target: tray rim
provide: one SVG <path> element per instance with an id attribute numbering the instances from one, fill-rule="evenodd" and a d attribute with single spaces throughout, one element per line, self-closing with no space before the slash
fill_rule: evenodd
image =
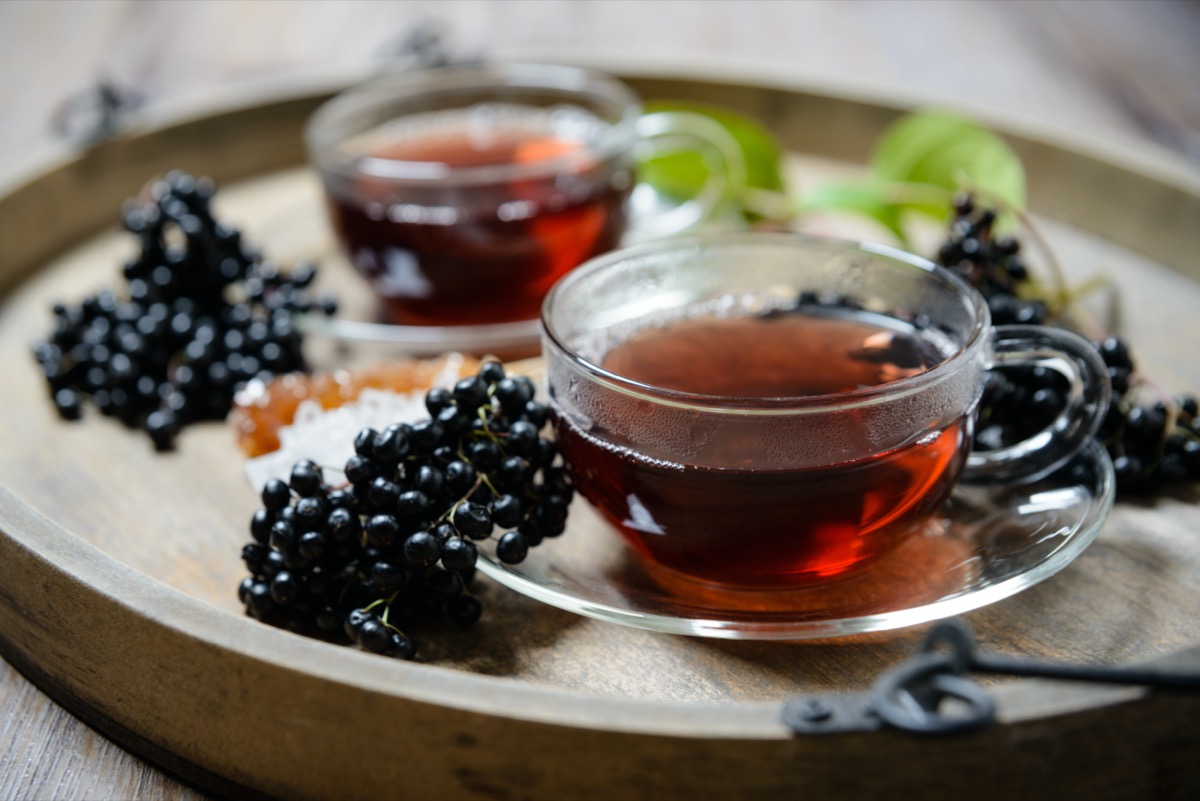
<path id="1" fill-rule="evenodd" d="M 434 691 L 437 705 L 472 715 L 557 727 L 686 740 L 762 740 L 786 745 L 794 739 L 778 718 L 779 704 L 768 702 L 714 704 L 625 699 L 534 685 L 526 681 L 476 675 L 432 665 L 396 663 L 342 648 L 329 660 L 329 647 L 230 614 L 158 582 L 95 548 L 0 485 L 0 553 L 20 553 L 39 575 L 74 587 L 78 599 L 105 600 L 112 616 L 172 630 L 200 648 L 218 647 L 244 659 L 273 663 L 282 675 L 301 675 L 425 706 L 432 700 L 416 691 Z M 115 715 L 96 721 L 100 701 L 52 684 L 28 648 L 39 637 L 0 614 L 0 653 L 65 705 L 130 749 L 204 784 L 242 793 L 249 786 L 188 762 L 186 755 L 143 738 Z M 1063 697 L 1051 683 L 1026 680 L 996 689 L 1005 722 L 1039 721 L 1053 716 L 1078 714 L 1148 700 L 1146 692 L 1093 687 Z M 205 120 L 235 116 L 263 107 L 240 103 L 159 121 L 147 129 L 129 133 L 116 140 L 124 146 Z M 96 156 L 95 151 L 78 155 L 65 146 L 36 173 L 6 184 L 0 175 L 0 209 L 16 194 L 56 172 Z M 0 613 L 8 606 L 20 610 L 39 606 L 32 594 L 0 585 Z M 38 266 L 7 263 L 0 275 L 0 292 L 3 296 Z M 1148 662 L 1200 665 L 1200 645 Z M 306 94 L 269 97 L 268 105 L 305 104 L 329 92 L 313 93 L 311 83 Z M 1200 179 L 1192 186 L 1189 172 L 1178 190 L 1200 198 Z M 1133 171 L 1151 182 L 1156 180 L 1133 165 L 1119 162 L 1108 166 Z M 76 244 L 69 235 L 56 241 L 57 253 Z M 769 88 L 803 94 L 805 90 L 793 83 Z M 130 598 L 155 603 L 149 611 L 135 607 Z M 535 711 L 523 703 L 530 699 L 549 702 Z M 673 80 L 708 82 L 706 77 L 694 74 Z M 465 689 L 492 697 L 483 705 Z M 89 229 L 71 232 L 77 240 L 96 233 Z M 320 676 L 311 670 L 314 663 L 327 663 Z M 403 687 L 394 682 L 397 671 L 406 678 Z M 885 111 L 903 107 L 874 104 Z"/>
<path id="2" fill-rule="evenodd" d="M 1200 166 L 1164 148 L 1119 136 L 1081 136 L 1078 131 L 1039 120 L 1003 116 L 983 106 L 952 103 L 911 89 L 902 92 L 855 80 L 798 80 L 782 68 L 742 65 L 723 67 L 719 76 L 709 61 L 682 60 L 665 64 L 655 59 L 624 60 L 619 68 L 603 59 L 568 58 L 561 63 L 604 71 L 629 82 L 668 82 L 724 90 L 746 89 L 777 92 L 820 102 L 842 104 L 888 119 L 921 107 L 945 108 L 968 114 L 1009 140 L 1014 146 L 1078 158 L 1106 170 L 1131 174 L 1135 180 L 1156 185 L 1188 199 L 1190 207 L 1200 214 Z M 173 134 L 200 124 L 242 116 L 264 110 L 307 115 L 316 105 L 344 88 L 379 75 L 379 70 L 350 69 L 318 69 L 246 83 L 239 97 L 231 100 L 225 92 L 214 90 L 132 111 L 117 125 L 115 136 L 90 145 L 66 141 L 48 145 L 24 162 L 0 170 L 0 240 L 7 232 L 6 212 L 14 198 L 81 161 L 105 159 L 111 146 L 126 147 L 137 140 Z M 38 253 L 0 269 L 0 296 L 54 253 L 68 249 L 117 219 L 114 213 L 64 237 L 49 254 Z M 220 183 L 267 172 L 270 163 L 248 171 L 240 165 L 221 165 L 209 173 Z M 1200 281 L 1200 266 L 1185 257 L 1176 261 L 1162 252 L 1149 254 L 1171 269 Z M 1091 227 L 1051 212 L 1048 216 L 1060 218 L 1099 234 L 1111 232 L 1101 224 Z M 118 189 L 113 209 L 134 192 Z M 302 163 L 282 153 L 285 166 Z"/>

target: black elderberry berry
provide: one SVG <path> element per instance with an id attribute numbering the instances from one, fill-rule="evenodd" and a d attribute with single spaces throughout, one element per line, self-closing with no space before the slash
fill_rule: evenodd
<path id="1" fill-rule="evenodd" d="M 354 441 L 354 448 L 357 455 L 365 459 L 371 459 L 374 455 L 374 443 L 379 434 L 374 428 L 364 428 L 359 432 Z"/>
<path id="2" fill-rule="evenodd" d="M 1145 477 L 1145 465 L 1139 457 L 1128 454 L 1123 454 L 1113 459 L 1113 467 L 1117 482 L 1125 489 L 1138 489 L 1143 485 Z"/>
<path id="3" fill-rule="evenodd" d="M 445 470 L 445 480 L 447 488 L 453 496 L 461 496 L 469 491 L 474 485 L 477 479 L 476 469 L 469 464 L 460 460 L 456 460 L 449 463 Z"/>
<path id="4" fill-rule="evenodd" d="M 272 549 L 266 556 L 262 568 L 262 575 L 266 578 L 271 578 L 279 573 L 284 567 L 285 558 L 283 553 L 278 550 Z"/>
<path id="5" fill-rule="evenodd" d="M 538 427 L 529 421 L 519 420 L 510 425 L 508 432 L 507 449 L 512 455 L 525 456 L 531 454 L 536 446 L 538 438 Z"/>
<path id="6" fill-rule="evenodd" d="M 450 391 L 440 387 L 431 389 L 425 396 L 425 406 L 430 416 L 435 417 L 444 409 L 452 403 L 452 396 Z"/>
<path id="7" fill-rule="evenodd" d="M 436 416 L 436 420 L 447 436 L 456 436 L 477 421 L 465 407 L 453 405 L 443 408 Z"/>
<path id="8" fill-rule="evenodd" d="M 495 361 L 486 361 L 481 366 L 478 372 L 478 376 L 484 381 L 489 384 L 496 384 L 505 378 L 506 373 L 502 364 Z"/>
<path id="9" fill-rule="evenodd" d="M 278 520 L 272 525 L 269 537 L 269 543 L 274 550 L 282 553 L 290 550 L 296 544 L 296 534 L 295 529 L 290 522 L 283 520 Z"/>
<path id="10" fill-rule="evenodd" d="M 1030 398 L 1028 410 L 1031 417 L 1031 423 L 1036 427 L 1042 427 L 1047 425 L 1055 419 L 1066 404 L 1060 394 L 1054 389 L 1044 387 L 1035 391 Z"/>
<path id="11" fill-rule="evenodd" d="M 264 543 L 268 540 L 272 526 L 274 522 L 274 517 L 269 509 L 261 508 L 255 512 L 251 519 L 250 528 L 251 536 L 256 543 Z"/>
<path id="12" fill-rule="evenodd" d="M 398 424 L 387 427 L 375 437 L 373 444 L 373 454 L 375 459 L 388 463 L 396 462 L 405 456 L 410 448 L 409 435 L 410 427 Z"/>
<path id="13" fill-rule="evenodd" d="M 373 615 L 367 610 L 360 608 L 355 608 L 349 612 L 344 621 L 347 637 L 352 640 L 357 638 L 357 631 L 366 621 L 372 619 Z"/>
<path id="14" fill-rule="evenodd" d="M 358 535 L 361 530 L 359 519 L 348 507 L 337 507 L 330 512 L 326 520 L 325 531 L 334 541 L 343 541 Z"/>
<path id="15" fill-rule="evenodd" d="M 271 599 L 282 606 L 288 606 L 294 603 L 300 595 L 302 589 L 298 578 L 289 571 L 281 571 L 273 578 L 270 585 Z"/>
<path id="16" fill-rule="evenodd" d="M 446 482 L 444 472 L 433 465 L 426 464 L 419 467 L 414 480 L 414 488 L 423 493 L 429 498 L 438 498 L 442 495 Z"/>
<path id="17" fill-rule="evenodd" d="M 444 541 L 441 545 L 441 562 L 447 569 L 461 572 L 475 567 L 477 556 L 477 549 L 474 543 L 468 539 L 455 536 Z"/>
<path id="18" fill-rule="evenodd" d="M 500 448 L 494 443 L 488 440 L 471 442 L 467 449 L 467 457 L 476 470 L 487 472 L 498 466 L 501 458 Z"/>
<path id="19" fill-rule="evenodd" d="M 378 477 L 371 482 L 367 497 L 372 507 L 380 511 L 390 511 L 395 509 L 401 491 L 397 484 L 382 477 Z"/>
<path id="20" fill-rule="evenodd" d="M 348 480 L 354 484 L 358 484 L 373 480 L 377 475 L 377 467 L 372 459 L 359 455 L 349 457 L 344 467 L 344 472 Z"/>
<path id="21" fill-rule="evenodd" d="M 261 500 L 268 511 L 279 511 L 291 502 L 291 493 L 287 484 L 280 479 L 274 478 L 265 482 L 261 494 Z"/>
<path id="22" fill-rule="evenodd" d="M 355 493 L 352 487 L 345 487 L 333 490 L 327 496 L 326 501 L 331 509 L 341 508 L 348 509 L 353 509 L 356 501 Z"/>
<path id="23" fill-rule="evenodd" d="M 397 500 L 396 511 L 400 519 L 410 526 L 422 524 L 430 519 L 432 508 L 432 503 L 427 495 L 419 490 L 410 490 L 401 493 Z"/>
<path id="24" fill-rule="evenodd" d="M 295 514 L 300 526 L 313 528 L 318 526 L 325 518 L 328 512 L 326 503 L 320 496 L 300 497 L 295 506 Z"/>
<path id="25" fill-rule="evenodd" d="M 495 397 L 506 414 L 517 415 L 532 398 L 524 395 L 524 386 L 514 378 L 510 377 L 502 380 L 495 386 Z"/>
<path id="26" fill-rule="evenodd" d="M 390 641 L 387 653 L 392 657 L 404 660 L 412 660 L 415 656 L 417 651 L 415 641 L 401 632 L 394 630 L 390 632 Z"/>
<path id="27" fill-rule="evenodd" d="M 1127 445 L 1136 450 L 1150 451 L 1155 450 L 1158 443 L 1162 441 L 1166 422 L 1165 416 L 1160 410 L 1143 407 L 1134 407 L 1126 415 L 1123 438 Z"/>
<path id="28" fill-rule="evenodd" d="M 471 376 L 460 380 L 455 384 L 452 395 L 457 405 L 471 412 L 478 408 L 486 402 L 488 395 L 488 389 L 487 382 L 478 376 Z"/>
<path id="29" fill-rule="evenodd" d="M 427 452 L 432 450 L 442 443 L 445 433 L 441 425 L 435 421 L 429 420 L 413 425 L 410 434 L 412 446 L 420 452 Z"/>
<path id="30" fill-rule="evenodd" d="M 530 458 L 531 466 L 535 468 L 547 467 L 551 466 L 557 455 L 557 446 L 549 440 L 544 438 L 539 438 L 536 448 Z"/>
<path id="31" fill-rule="evenodd" d="M 323 481 L 320 469 L 316 465 L 309 463 L 300 463 L 292 470 L 289 483 L 292 489 L 300 496 L 313 496 L 321 492 Z"/>
<path id="32" fill-rule="evenodd" d="M 529 544 L 526 538 L 518 531 L 510 531 L 503 535 L 497 544 L 496 555 L 502 561 L 508 564 L 516 564 L 524 561 L 528 553 Z"/>
<path id="33" fill-rule="evenodd" d="M 382 654 L 387 652 L 391 645 L 391 637 L 389 631 L 383 623 L 371 616 L 356 628 L 355 640 L 363 649 L 372 653 Z"/>
<path id="34" fill-rule="evenodd" d="M 371 517 L 367 522 L 365 529 L 368 540 L 372 545 L 382 548 L 389 547 L 399 541 L 401 529 L 399 523 L 392 514 L 378 514 Z"/>
<path id="35" fill-rule="evenodd" d="M 254 582 L 248 589 L 245 602 L 248 613 L 261 620 L 269 617 L 274 608 L 274 604 L 272 600 L 270 586 L 265 582 Z"/>
<path id="36" fill-rule="evenodd" d="M 475 539 L 484 539 L 491 533 L 493 523 L 490 510 L 485 506 L 479 503 L 468 501 L 460 504 L 455 508 L 452 517 L 453 524 L 461 535 Z"/>
<path id="37" fill-rule="evenodd" d="M 523 411 L 523 415 L 525 419 L 534 426 L 536 431 L 540 431 L 545 425 L 548 419 L 548 410 L 546 406 L 536 401 L 531 400 L 525 404 Z"/>
<path id="38" fill-rule="evenodd" d="M 261 575 L 262 571 L 269 549 L 263 544 L 256 542 L 245 545 L 242 550 L 242 559 L 251 575 Z"/>
<path id="39" fill-rule="evenodd" d="M 238 600 L 243 606 L 247 606 L 249 601 L 251 591 L 255 583 L 255 579 L 251 576 L 245 578 L 240 582 L 237 593 Z"/>
<path id="40" fill-rule="evenodd" d="M 1108 367 L 1129 370 L 1133 370 L 1133 364 L 1126 344 L 1120 339 L 1116 337 L 1109 337 L 1100 344 L 1099 351 L 1103 360 Z"/>
<path id="41" fill-rule="evenodd" d="M 59 414 L 63 419 L 70 420 L 78 420 L 82 415 L 82 408 L 78 394 L 74 390 L 67 388 L 63 388 L 56 391 L 54 395 L 54 404 Z"/>
<path id="42" fill-rule="evenodd" d="M 420 531 L 409 536 L 404 542 L 403 553 L 406 564 L 416 569 L 424 569 L 430 567 L 437 562 L 441 553 L 441 547 L 438 539 L 428 532 Z"/>
<path id="43" fill-rule="evenodd" d="M 510 528 L 517 525 L 520 521 L 523 513 L 523 506 L 519 497 L 512 495 L 501 495 L 492 500 L 490 505 L 493 524 L 506 528 Z"/>

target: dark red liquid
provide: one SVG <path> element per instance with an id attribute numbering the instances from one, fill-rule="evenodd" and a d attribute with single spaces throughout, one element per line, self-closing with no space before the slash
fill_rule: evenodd
<path id="1" fill-rule="evenodd" d="M 625 226 L 627 200 L 633 178 L 624 156 L 601 163 L 588 157 L 582 142 L 561 137 L 549 128 L 539 131 L 536 116 L 510 128 L 501 127 L 482 140 L 468 131 L 466 116 L 461 130 L 446 129 L 405 134 L 371 149 L 370 156 L 458 168 L 516 164 L 529 165 L 575 155 L 566 171 L 538 172 L 539 177 L 487 182 L 454 183 L 452 179 L 434 186 L 397 183 L 365 176 L 350 186 L 328 186 L 333 225 L 355 266 L 372 281 L 392 322 L 410 325 L 472 325 L 536 319 L 544 296 L 560 277 L 587 259 L 616 247 Z"/>
<path id="2" fill-rule="evenodd" d="M 725 468 L 662 463 L 606 438 L 604 430 L 585 431 L 558 413 L 559 442 L 581 492 L 618 528 L 639 554 L 688 576 L 717 584 L 770 588 L 844 574 L 893 549 L 945 500 L 969 448 L 971 423 L 967 417 L 899 448 L 831 466 L 797 469 L 762 469 L 752 464 Z M 777 318 L 711 318 L 686 321 L 636 335 L 611 351 L 602 362 L 606 369 L 654 386 L 710 395 L 771 398 L 837 393 L 883 383 L 929 368 L 917 341 L 860 319 L 793 314 Z"/>

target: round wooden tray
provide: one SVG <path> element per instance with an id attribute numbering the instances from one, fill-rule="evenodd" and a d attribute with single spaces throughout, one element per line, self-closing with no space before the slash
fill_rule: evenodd
<path id="1" fill-rule="evenodd" d="M 249 516 L 257 505 L 228 428 L 217 424 L 187 430 L 173 454 L 155 455 L 145 437 L 91 413 L 81 425 L 59 422 L 27 346 L 50 329 L 49 305 L 114 282 L 133 244 L 114 228 L 120 204 L 154 175 L 178 167 L 219 181 L 218 212 L 280 263 L 314 255 L 326 262 L 325 281 L 363 302 L 331 254 L 314 177 L 304 167 L 299 130 L 321 96 L 304 95 L 139 129 L 81 154 L 67 155 L 25 183 L 1 188 L 0 367 L 8 378 L 0 451 L 0 652 L 59 702 L 130 750 L 221 794 L 313 798 L 679 798 L 859 795 L 1113 797 L 1197 794 L 1197 698 L 1029 680 L 989 682 L 999 707 L 999 724 L 972 734 L 934 740 L 893 732 L 795 737 L 780 719 L 783 701 L 810 692 L 859 691 L 916 650 L 921 630 L 818 643 L 720 641 L 656 634 L 574 616 L 481 580 L 487 618 L 472 631 L 425 637 L 419 663 L 402 663 L 291 635 L 243 617 L 235 596 Z M 1032 205 L 1072 277 L 1109 273 L 1124 296 L 1124 328 L 1142 367 L 1172 391 L 1200 388 L 1196 307 L 1200 299 L 1200 181 L 1127 156 L 1011 134 L 1030 171 Z M 1200 514 L 1195 486 L 1149 501 L 1120 501 L 1092 547 L 1062 574 L 1013 598 L 966 616 L 987 650 L 1076 663 L 1200 666 Z M 800 180 L 859 161 L 898 109 L 763 84 L 625 75 L 646 98 L 692 99 L 729 106 L 757 116 L 796 154 Z"/>

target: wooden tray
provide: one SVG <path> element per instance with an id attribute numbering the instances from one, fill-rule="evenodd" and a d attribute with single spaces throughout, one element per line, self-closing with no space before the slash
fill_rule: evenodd
<path id="1" fill-rule="evenodd" d="M 313 178 L 304 168 L 299 131 L 320 97 L 306 95 L 146 128 L 59 161 L 26 183 L 0 188 L 0 368 L 7 377 L 0 455 L 0 653 L 54 698 L 127 748 L 191 781 L 226 795 L 313 798 L 681 798 L 857 795 L 1122 797 L 1159 795 L 1193 797 L 1200 791 L 1196 698 L 1036 681 L 992 681 L 1001 724 L 969 735 L 933 740 L 892 732 L 796 737 L 780 721 L 782 701 L 802 693 L 862 690 L 917 648 L 920 630 L 818 644 L 717 641 L 655 634 L 578 617 L 544 606 L 483 580 L 486 620 L 472 631 L 424 640 L 421 663 L 402 663 L 290 635 L 241 616 L 234 590 L 243 573 L 238 556 L 255 503 L 229 429 L 216 424 L 188 430 L 172 455 L 154 455 L 145 437 L 91 413 L 82 425 L 59 422 L 27 346 L 50 329 L 49 305 L 114 282 L 132 243 L 113 229 L 120 205 L 151 176 L 177 166 L 220 183 L 218 212 L 280 262 L 329 251 Z M 1172 390 L 1200 389 L 1198 302 L 1200 298 L 1200 181 L 1132 158 L 1012 134 L 1031 175 L 1031 198 L 1060 257 L 1077 277 L 1108 272 L 1124 294 L 1126 333 L 1144 370 Z M 1053 580 L 966 618 L 986 649 L 1018 655 L 1092 664 L 1148 663 L 1200 668 L 1200 496 L 1192 486 L 1152 501 L 1120 502 L 1089 552 Z M 694 99 L 739 108 L 771 126 L 794 154 L 800 179 L 865 158 L 870 143 L 898 109 L 775 86 L 625 75 L 646 98 Z M 324 280 L 338 280 L 330 255 Z"/>

